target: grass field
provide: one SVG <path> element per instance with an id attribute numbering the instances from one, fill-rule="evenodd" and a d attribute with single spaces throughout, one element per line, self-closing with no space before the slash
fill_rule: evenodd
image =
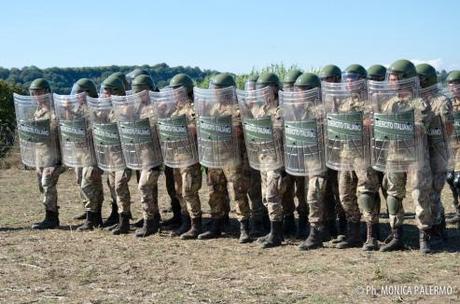
<path id="1" fill-rule="evenodd" d="M 262 250 L 256 243 L 239 245 L 234 232 L 220 239 L 207 241 L 183 241 L 172 237 L 166 232 L 140 240 L 131 235 L 113 236 L 104 230 L 82 233 L 74 231 L 79 222 L 71 218 L 82 210 L 74 180 L 73 172 L 69 171 L 61 176 L 58 187 L 60 208 L 61 229 L 48 231 L 31 231 L 31 224 L 42 219 L 43 213 L 33 171 L 13 169 L 0 170 L 0 303 L 371 303 L 460 303 L 460 232 L 449 225 L 450 242 L 444 251 L 428 256 L 421 256 L 417 248 L 417 233 L 411 220 L 407 221 L 409 233 L 405 236 L 410 246 L 409 250 L 393 253 L 366 253 L 359 249 L 342 250 L 326 248 L 309 252 L 297 251 L 298 240 L 289 240 L 280 248 Z M 446 295 L 432 295 L 422 294 L 422 289 L 415 295 L 386 295 L 379 292 L 382 286 L 405 286 L 414 290 L 426 285 L 454 288 Z M 134 179 L 131 183 L 134 216 L 139 217 L 141 212 Z M 163 209 L 170 203 L 164 185 L 164 178 L 160 180 L 160 204 Z M 452 212 L 450 193 L 446 189 L 444 194 L 447 213 Z M 201 192 L 203 208 L 208 211 L 205 183 Z M 406 211 L 413 211 L 411 201 L 405 203 Z M 107 217 L 109 203 L 107 194 L 104 212 Z M 236 230 L 237 223 L 233 222 L 231 232 Z M 163 218 L 168 218 L 171 214 L 163 213 Z M 376 293 L 370 292 L 375 287 Z"/>

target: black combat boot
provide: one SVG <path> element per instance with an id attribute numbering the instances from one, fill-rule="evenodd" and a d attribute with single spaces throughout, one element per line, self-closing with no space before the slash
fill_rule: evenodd
<path id="1" fill-rule="evenodd" d="M 264 225 L 263 218 L 259 217 L 252 217 L 251 233 L 251 236 L 255 237 L 259 237 L 265 235 L 266 233 Z"/>
<path id="2" fill-rule="evenodd" d="M 279 246 L 281 245 L 283 240 L 284 240 L 282 231 L 283 225 L 282 221 L 271 221 L 271 230 L 269 234 L 267 236 L 263 238 L 262 244 L 262 248 L 267 249 L 265 248 L 270 248 Z"/>
<path id="3" fill-rule="evenodd" d="M 85 220 L 87 215 L 86 212 L 81 212 L 83 213 L 78 214 L 73 217 L 74 220 Z"/>
<path id="4" fill-rule="evenodd" d="M 172 218 L 166 220 L 161 223 L 161 226 L 168 230 L 176 229 L 180 226 L 182 222 L 181 209 L 179 200 L 177 198 L 173 198 L 171 201 L 171 207 L 173 214 Z"/>
<path id="5" fill-rule="evenodd" d="M 184 240 L 197 239 L 198 235 L 201 234 L 202 228 L 202 218 L 200 215 L 199 217 L 191 219 L 191 226 L 189 230 L 181 235 L 181 239 Z"/>
<path id="6" fill-rule="evenodd" d="M 323 247 L 322 242 L 321 231 L 322 231 L 321 227 L 312 226 L 311 228 L 310 226 L 310 232 L 307 239 L 300 244 L 298 248 L 303 251 L 310 250 Z"/>
<path id="7" fill-rule="evenodd" d="M 112 234 L 117 235 L 124 234 L 128 234 L 130 229 L 130 223 L 129 225 L 130 218 L 130 214 L 128 213 L 121 213 L 119 216 L 119 222 L 117 226 L 112 230 Z"/>
<path id="8" fill-rule="evenodd" d="M 298 221 L 296 238 L 299 239 L 304 240 L 307 236 L 308 234 L 309 224 L 307 215 L 299 215 Z"/>
<path id="9" fill-rule="evenodd" d="M 326 221 L 325 229 L 327 233 L 326 240 L 330 240 L 334 241 L 335 239 L 338 243 L 337 236 L 338 238 L 338 232 L 336 222 L 336 220 L 330 220 Z"/>
<path id="10" fill-rule="evenodd" d="M 160 216 L 161 215 L 157 214 L 151 219 L 145 220 L 144 219 L 143 226 L 135 231 L 135 236 L 140 238 L 149 236 L 150 235 L 157 233 L 159 231 L 160 223 Z"/>
<path id="11" fill-rule="evenodd" d="M 211 220 L 211 224 L 209 229 L 203 233 L 199 235 L 198 234 L 198 239 L 202 240 L 209 239 L 217 238 L 221 236 L 223 230 L 224 222 L 224 218 L 216 218 Z"/>
<path id="12" fill-rule="evenodd" d="M 252 241 L 249 231 L 249 221 L 247 218 L 246 220 L 242 220 L 240 223 L 240 230 L 239 243 L 243 244 L 244 243 L 248 243 Z"/>
<path id="13" fill-rule="evenodd" d="M 422 254 L 428 254 L 432 253 L 432 247 L 430 239 L 430 235 L 429 235 L 428 231 L 424 230 L 420 230 L 419 235 L 419 245 L 420 243 L 419 249 Z"/>
<path id="14" fill-rule="evenodd" d="M 283 230 L 284 236 L 288 237 L 291 236 L 295 236 L 296 234 L 296 227 L 294 214 L 286 214 L 285 216 L 284 214 L 283 225 Z"/>
<path id="15" fill-rule="evenodd" d="M 380 251 L 383 252 L 395 251 L 404 249 L 404 245 L 402 240 L 403 230 L 402 225 L 397 228 L 392 229 L 391 233 L 384 242 L 386 243 L 380 247 Z"/>
<path id="16" fill-rule="evenodd" d="M 363 245 L 362 249 L 365 251 L 374 251 L 379 249 L 378 244 L 378 236 L 379 224 L 377 223 L 372 223 L 368 222 L 366 223 L 367 231 L 367 236 L 366 241 Z"/>
<path id="17" fill-rule="evenodd" d="M 50 229 L 54 229 L 59 227 L 59 221 L 58 212 L 55 212 L 47 210 L 46 209 L 45 218 L 42 222 L 32 224 L 32 229 L 41 230 Z"/>
<path id="18" fill-rule="evenodd" d="M 181 225 L 176 229 L 171 232 L 171 236 L 175 237 L 176 236 L 180 236 L 188 231 L 191 227 L 191 221 L 190 217 L 187 212 L 187 214 L 181 214 Z"/>
<path id="19" fill-rule="evenodd" d="M 119 221 L 118 208 L 117 204 L 114 202 L 112 202 L 111 207 L 111 212 L 109 216 L 105 222 L 103 223 L 103 227 L 110 227 L 116 225 L 118 222 Z"/>
<path id="20" fill-rule="evenodd" d="M 102 224 L 101 219 L 101 215 L 96 212 L 87 211 L 86 213 L 86 217 L 85 221 L 82 226 L 78 227 L 77 230 L 78 231 L 90 231 L 95 229 L 93 228 L 100 227 Z"/>
<path id="21" fill-rule="evenodd" d="M 336 244 L 336 248 L 341 249 L 357 247 L 361 247 L 362 246 L 362 242 L 360 232 L 360 222 L 355 223 L 353 222 L 348 222 L 348 230 L 346 236 L 346 238 L 340 242 Z"/>

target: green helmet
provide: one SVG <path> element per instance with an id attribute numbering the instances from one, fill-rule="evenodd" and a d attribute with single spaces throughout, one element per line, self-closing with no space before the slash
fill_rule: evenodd
<path id="1" fill-rule="evenodd" d="M 150 76 L 150 75 L 146 70 L 139 68 L 137 68 L 135 69 L 126 75 L 126 77 L 132 84 L 132 82 L 137 76 L 141 75 L 145 75 Z"/>
<path id="2" fill-rule="evenodd" d="M 210 81 L 209 87 L 211 88 L 215 88 L 219 89 L 220 88 L 224 88 L 232 86 L 236 87 L 236 85 L 235 81 L 233 77 L 230 73 L 221 73 L 212 77 Z"/>
<path id="3" fill-rule="evenodd" d="M 448 74 L 447 79 L 446 78 L 447 83 L 460 83 L 460 70 L 456 70 L 452 71 Z"/>
<path id="4" fill-rule="evenodd" d="M 89 96 L 97 99 L 98 95 L 95 83 L 91 80 L 87 78 L 82 78 L 75 82 L 74 84 L 71 91 L 71 95 L 80 94 L 78 93 L 86 92 L 87 96 Z"/>
<path id="5" fill-rule="evenodd" d="M 369 80 L 378 81 L 384 81 L 385 79 L 386 74 L 387 70 L 383 65 L 375 64 L 377 65 L 373 65 L 367 69 L 367 77 Z"/>
<path id="6" fill-rule="evenodd" d="M 352 64 L 346 68 L 343 77 L 345 79 L 355 80 L 366 79 L 367 77 L 367 73 L 366 69 L 362 66 L 358 64 Z"/>
<path id="7" fill-rule="evenodd" d="M 303 90 L 308 90 L 322 86 L 319 78 L 316 74 L 306 72 L 306 73 L 301 74 L 297 79 L 294 84 L 294 86 Z"/>
<path id="8" fill-rule="evenodd" d="M 180 73 L 176 75 L 170 80 L 169 86 L 173 88 L 177 88 L 182 86 L 186 88 L 187 92 L 189 95 L 193 93 L 193 89 L 194 85 L 193 81 L 187 74 L 183 73 Z"/>
<path id="9" fill-rule="evenodd" d="M 110 91 L 110 95 L 122 96 L 126 95 L 125 89 L 124 85 L 122 81 L 119 77 L 111 75 L 102 82 L 101 89 L 101 91 L 106 90 Z"/>
<path id="10" fill-rule="evenodd" d="M 141 74 L 134 78 L 132 82 L 132 87 L 133 93 L 138 93 L 143 91 L 146 90 L 154 91 L 155 89 L 155 85 L 152 79 L 149 75 Z"/>
<path id="11" fill-rule="evenodd" d="M 408 60 L 403 59 L 399 60 L 398 60 L 391 64 L 387 71 L 387 74 L 395 74 L 397 75 L 399 80 L 401 80 L 411 78 L 417 76 L 416 68 L 415 67 L 413 63 Z"/>
<path id="12" fill-rule="evenodd" d="M 283 86 L 287 86 L 288 87 L 293 86 L 296 80 L 302 73 L 300 70 L 296 69 L 293 69 L 288 72 L 283 80 Z"/>
<path id="13" fill-rule="evenodd" d="M 429 87 L 436 84 L 438 82 L 437 75 L 436 71 L 434 67 L 428 64 L 420 64 L 416 66 L 416 70 L 418 77 L 419 75 L 420 83 L 421 87 L 424 88 Z"/>
<path id="14" fill-rule="evenodd" d="M 340 82 L 341 80 L 341 71 L 339 67 L 335 65 L 325 65 L 321 70 L 319 74 L 319 78 L 322 80 L 330 82 Z"/>
<path id="15" fill-rule="evenodd" d="M 50 93 L 51 91 L 49 83 L 46 79 L 42 78 L 38 78 L 34 80 L 33 80 L 29 87 L 29 91 L 30 93 L 35 92 L 42 91 L 41 95 L 42 94 Z"/>
<path id="16" fill-rule="evenodd" d="M 267 86 L 274 86 L 278 87 L 279 85 L 279 79 L 277 75 L 271 72 L 265 72 L 260 75 L 257 80 L 256 85 L 257 88 L 263 88 Z"/>
<path id="17" fill-rule="evenodd" d="M 125 90 L 127 90 L 129 88 L 129 84 L 127 80 L 126 75 L 121 72 L 114 72 L 116 73 L 112 73 L 109 77 L 111 77 L 111 76 L 119 78 L 121 80 Z"/>

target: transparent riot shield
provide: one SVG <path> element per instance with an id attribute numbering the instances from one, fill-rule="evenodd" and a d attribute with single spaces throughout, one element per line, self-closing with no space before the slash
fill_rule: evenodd
<path id="1" fill-rule="evenodd" d="M 63 95 L 53 94 L 56 116 L 58 120 L 62 160 L 65 165 L 71 167 L 84 167 L 96 165 L 96 159 L 93 147 L 91 131 L 89 127 L 88 114 L 88 109 L 86 101 L 86 92 L 73 95 Z"/>
<path id="2" fill-rule="evenodd" d="M 238 105 L 234 86 L 221 89 L 206 89 L 194 88 L 194 104 L 198 118 L 197 128 L 198 134 L 198 151 L 200 164 L 209 168 L 222 168 L 226 166 L 236 165 L 240 163 L 241 159 L 240 143 L 237 136 L 239 132 L 242 139 L 240 120 L 238 116 Z"/>
<path id="3" fill-rule="evenodd" d="M 374 169 L 381 172 L 406 172 L 421 159 L 423 129 L 420 115 L 418 110 L 423 102 L 419 96 L 419 82 L 417 77 L 412 78 L 399 81 L 384 82 L 376 81 L 368 81 L 368 95 L 373 111 L 373 115 L 370 142 L 371 154 L 371 164 Z"/>
<path id="4" fill-rule="evenodd" d="M 429 104 L 434 114 L 434 116 L 426 132 L 430 159 L 430 164 L 433 172 L 445 172 L 449 170 L 453 170 L 453 155 L 451 141 L 452 136 L 454 132 L 452 112 L 452 104 L 449 98 L 438 84 L 425 88 L 420 88 L 420 97 L 428 104 Z"/>
<path id="5" fill-rule="evenodd" d="M 198 162 L 197 147 L 195 137 L 196 133 L 192 115 L 193 113 L 193 108 L 186 92 L 185 88 L 181 88 L 173 89 L 169 88 L 156 92 L 150 92 L 158 119 L 158 125 L 159 135 L 164 164 L 169 167 L 174 168 L 185 168 Z"/>
<path id="6" fill-rule="evenodd" d="M 93 137 L 94 150 L 95 150 L 98 167 L 103 170 L 111 172 L 115 171 L 124 170 L 126 167 L 125 163 L 117 125 L 112 107 L 111 97 L 92 98 L 87 95 L 87 101 Z"/>
<path id="7" fill-rule="evenodd" d="M 364 125 L 364 121 L 369 121 L 369 109 L 367 106 L 367 93 L 365 80 L 358 80 L 339 83 L 322 82 L 322 99 L 324 104 L 326 115 L 325 149 L 326 159 L 326 166 L 337 171 L 344 171 L 353 170 L 370 164 L 368 144 L 369 142 L 369 128 Z"/>
<path id="8" fill-rule="evenodd" d="M 453 128 L 453 130 L 450 135 L 450 144 L 452 152 L 452 158 L 450 163 L 450 167 L 457 171 L 456 166 L 459 167 L 460 165 L 460 84 L 450 83 L 452 84 L 448 84 L 446 92 L 447 92 L 452 104 Z"/>
<path id="9" fill-rule="evenodd" d="M 295 176 L 309 176 L 321 173 L 326 170 L 325 164 L 323 134 L 323 125 L 324 109 L 321 100 L 319 87 L 308 91 L 280 91 L 279 95 L 281 112 L 284 124 L 284 163 L 286 172 Z"/>
<path id="10" fill-rule="evenodd" d="M 18 131 L 20 144 L 21 158 L 24 164 L 31 167 L 49 167 L 57 165 L 60 161 L 60 154 L 58 145 L 58 138 L 57 123 L 55 118 L 53 101 L 51 93 L 37 96 L 27 96 L 14 94 L 14 100 Z"/>
<path id="11" fill-rule="evenodd" d="M 159 141 L 154 108 L 151 102 L 149 91 L 146 90 L 141 92 L 125 96 L 112 96 L 112 100 L 113 108 L 118 126 L 125 162 L 127 167 L 135 170 L 148 169 L 162 165 L 162 156 Z"/>
<path id="12" fill-rule="evenodd" d="M 265 171 L 278 169 L 283 167 L 282 138 L 282 125 L 281 118 L 278 113 L 276 97 L 271 87 L 266 87 L 261 89 L 248 91 L 237 90 L 237 93 L 241 116 L 243 120 L 243 127 L 247 153 L 250 166 L 255 169 Z"/>

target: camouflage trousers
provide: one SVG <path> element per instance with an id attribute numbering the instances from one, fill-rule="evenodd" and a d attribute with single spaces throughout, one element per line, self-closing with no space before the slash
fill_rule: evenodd
<path id="1" fill-rule="evenodd" d="M 58 212 L 57 195 L 57 183 L 60 175 L 62 171 L 62 166 L 55 166 L 53 167 L 37 168 L 36 170 L 38 186 L 40 191 L 43 195 L 43 203 L 47 211 Z"/>
<path id="2" fill-rule="evenodd" d="M 251 217 L 259 219 L 267 215 L 267 210 L 263 203 L 262 197 L 261 186 L 261 179 L 260 172 L 250 167 L 248 168 L 249 176 L 249 181 L 248 194 L 251 211 Z"/>
<path id="3" fill-rule="evenodd" d="M 433 172 L 432 176 L 433 180 L 432 203 L 432 207 L 433 225 L 437 225 L 441 223 L 444 212 L 444 208 L 442 204 L 441 195 L 442 190 L 446 182 L 447 178 L 447 171 L 442 172 Z"/>
<path id="4" fill-rule="evenodd" d="M 326 191 L 327 177 L 326 173 L 322 174 L 314 175 L 308 178 L 305 184 L 307 195 L 307 200 L 309 208 L 308 218 L 309 222 L 312 227 L 320 227 L 324 225 L 326 219 L 325 216 L 325 203 Z"/>
<path id="5" fill-rule="evenodd" d="M 285 179 L 285 191 L 282 198 L 283 209 L 284 215 L 289 215 L 293 214 L 296 209 L 298 211 L 299 216 L 307 216 L 309 211 L 305 195 L 307 188 L 306 181 L 305 177 L 297 176 L 293 176 L 288 174 Z M 296 208 L 294 200 L 294 197 L 297 198 L 298 204 Z"/>
<path id="6" fill-rule="evenodd" d="M 248 173 L 243 165 L 239 165 L 235 166 L 228 166 L 221 169 L 208 169 L 207 174 L 207 182 L 209 194 L 209 205 L 211 209 L 211 214 L 213 218 L 221 218 L 225 215 L 228 208 L 226 193 L 228 193 L 231 202 L 235 203 L 237 219 L 240 221 L 249 219 L 250 215 L 250 210 L 248 196 L 248 188 L 249 184 Z"/>
<path id="7" fill-rule="evenodd" d="M 264 171 L 260 171 L 261 179 L 262 192 L 262 196 L 264 204 L 267 209 L 270 221 L 283 221 L 283 212 L 282 197 L 285 191 L 285 187 L 283 173 L 283 169 L 278 169 L 276 170 Z"/>
<path id="8" fill-rule="evenodd" d="M 359 196 L 363 194 L 369 195 L 374 200 L 362 207 L 366 222 L 374 223 L 378 223 L 378 205 L 377 198 L 379 186 L 379 179 L 376 171 L 369 167 L 365 168 L 360 168 L 353 171 L 343 171 L 339 172 L 338 178 L 340 201 L 345 212 L 348 222 L 359 223 L 361 218 L 361 212 L 358 204 Z"/>
<path id="9" fill-rule="evenodd" d="M 189 214 L 191 218 L 197 218 L 202 215 L 200 198 L 198 192 L 201 188 L 202 184 L 202 180 L 201 167 L 199 163 L 192 165 L 185 168 L 175 168 L 173 169 L 175 184 L 175 192 L 181 206 L 181 210 L 182 214 Z"/>
<path id="10" fill-rule="evenodd" d="M 174 170 L 173 168 L 166 166 L 164 166 L 164 173 L 165 177 L 166 185 L 167 192 L 172 202 L 174 200 L 178 200 L 176 193 L 175 187 L 175 183 Z"/>
<path id="11" fill-rule="evenodd" d="M 143 211 L 143 216 L 144 220 L 148 220 L 152 219 L 159 214 L 158 199 L 158 180 L 161 173 L 161 167 L 160 166 L 149 169 L 144 169 L 140 171 L 140 175 L 138 183 L 138 188 L 141 198 L 141 203 Z"/>
<path id="12" fill-rule="evenodd" d="M 383 183 L 385 184 L 388 198 L 387 199 L 389 207 L 389 217 L 390 227 L 395 228 L 401 226 L 404 221 L 404 209 L 402 203 L 402 201 L 405 197 L 407 181 L 411 184 L 413 189 L 411 194 L 415 208 L 415 216 L 417 227 L 422 230 L 430 229 L 433 223 L 432 204 L 432 195 L 433 187 L 431 170 L 429 166 L 422 166 L 418 168 L 410 168 L 409 173 L 400 173 L 390 172 L 385 174 Z M 390 201 L 396 203 L 396 206 L 390 206 Z"/>
<path id="13" fill-rule="evenodd" d="M 112 172 L 108 172 L 108 183 L 111 194 L 113 199 L 115 199 L 118 206 L 119 213 L 126 213 L 130 212 L 131 198 L 128 183 L 131 177 L 132 171 L 129 169 L 126 169 Z"/>
<path id="14" fill-rule="evenodd" d="M 324 204 L 325 220 L 328 221 L 335 221 L 338 215 L 341 216 L 345 216 L 345 212 L 340 202 L 339 192 L 338 185 L 338 180 L 337 171 L 331 169 L 327 169 L 326 174 L 327 181 L 326 186 L 326 192 L 324 200 Z"/>
<path id="15" fill-rule="evenodd" d="M 75 170 L 77 183 L 79 187 L 80 191 L 80 195 L 85 211 L 95 212 L 99 212 L 101 210 L 104 198 L 102 179 L 102 175 L 103 171 L 95 166 L 87 166 L 89 167 L 77 168 Z"/>

